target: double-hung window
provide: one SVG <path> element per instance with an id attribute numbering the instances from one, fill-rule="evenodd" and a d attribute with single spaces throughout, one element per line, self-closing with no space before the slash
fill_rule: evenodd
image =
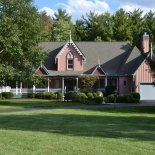
<path id="1" fill-rule="evenodd" d="M 67 55 L 67 70 L 73 70 L 73 69 L 74 65 L 73 67 L 74 61 L 74 56 L 72 52 L 69 52 Z"/>

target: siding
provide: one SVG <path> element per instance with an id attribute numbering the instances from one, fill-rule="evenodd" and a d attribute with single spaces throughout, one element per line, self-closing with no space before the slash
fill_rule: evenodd
<path id="1" fill-rule="evenodd" d="M 131 88 L 133 83 L 132 84 L 133 78 L 131 77 L 119 77 L 119 94 L 127 94 L 131 92 Z M 126 81 L 126 85 L 124 85 L 124 81 Z"/>
<path id="2" fill-rule="evenodd" d="M 146 63 L 145 61 L 139 68 L 137 71 L 135 78 L 135 91 L 138 92 L 139 92 L 139 83 L 142 82 L 153 82 L 154 81 L 151 75 L 152 75 L 149 67 Z"/>
<path id="3" fill-rule="evenodd" d="M 75 49 L 72 45 L 69 45 L 69 47 L 68 45 L 66 49 L 65 47 L 65 50 L 59 55 L 58 60 L 58 71 L 67 71 L 67 56 L 68 52 L 72 51 L 71 52 L 73 53 L 74 57 L 74 71 L 83 71 L 83 60 L 82 58 Z"/>

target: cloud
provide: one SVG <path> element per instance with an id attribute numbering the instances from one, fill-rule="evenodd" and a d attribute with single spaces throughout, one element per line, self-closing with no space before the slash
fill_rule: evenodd
<path id="1" fill-rule="evenodd" d="M 58 3 L 57 5 L 64 8 L 69 14 L 70 15 L 72 15 L 72 20 L 75 21 L 76 19 L 80 19 L 82 15 L 86 15 L 84 14 L 91 12 L 89 11 L 94 11 L 99 14 L 103 13 L 107 11 L 110 11 L 110 7 L 109 7 L 108 3 L 105 2 L 100 0 L 94 0 L 94 2 L 89 0 L 68 0 L 68 3 L 66 4 L 62 3 Z"/>
<path id="2" fill-rule="evenodd" d="M 151 10 L 154 12 L 155 12 L 155 5 L 154 0 L 146 0 L 148 1 L 144 0 L 132 0 L 128 1 L 124 0 L 115 0 L 121 4 L 119 5 L 118 9 L 122 8 L 126 11 L 129 12 L 127 11 L 132 11 L 136 9 L 139 9 L 143 11 L 143 14 L 145 14 Z"/>
<path id="3" fill-rule="evenodd" d="M 152 8 L 152 10 L 154 6 L 155 8 L 155 1 L 153 0 L 129 0 L 131 1 L 127 0 L 115 0 L 118 2 L 123 5 L 127 5 L 132 6 L 132 5 L 137 6 L 139 6 L 143 8 Z"/>
<path id="4" fill-rule="evenodd" d="M 77 19 L 81 19 L 81 16 L 84 15 L 84 16 L 91 11 L 96 11 L 94 12 L 100 14 L 108 11 L 109 12 L 113 14 L 114 13 L 118 10 L 117 9 L 123 8 L 126 12 L 132 11 L 139 8 L 139 9 L 143 10 L 143 14 L 145 14 L 151 10 L 155 12 L 155 4 L 154 2 L 155 0 L 129 0 L 131 1 L 127 0 L 69 0 L 65 3 L 57 3 L 56 6 L 57 8 L 61 8 L 66 10 L 68 14 L 72 16 L 72 20 L 74 23 Z M 56 13 L 57 11 L 56 9 L 56 11 L 51 8 L 47 7 L 45 7 L 38 11 L 46 11 L 48 15 L 53 16 L 55 11 Z"/>
<path id="5" fill-rule="evenodd" d="M 46 11 L 47 15 L 48 15 L 52 17 L 53 16 L 55 11 L 48 7 L 43 7 L 43 8 L 39 10 L 39 12 L 44 11 Z"/>
<path id="6" fill-rule="evenodd" d="M 120 5 L 118 9 L 123 8 L 126 12 L 130 12 L 128 11 L 132 12 L 136 9 L 139 9 L 143 11 L 143 15 L 144 15 L 150 11 L 151 9 L 154 13 L 155 12 L 155 8 L 141 7 L 143 6 L 135 5 L 122 5 L 121 7 Z"/>

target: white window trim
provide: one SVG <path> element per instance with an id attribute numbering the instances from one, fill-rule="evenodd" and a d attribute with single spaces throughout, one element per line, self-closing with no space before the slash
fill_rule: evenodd
<path id="1" fill-rule="evenodd" d="M 72 52 L 70 52 L 67 54 L 67 70 L 74 70 L 74 56 Z M 69 64 L 68 63 L 69 60 L 72 60 L 73 62 L 72 65 L 73 67 L 71 68 L 68 67 Z M 69 56 L 71 56 L 69 57 Z M 70 57 L 72 57 L 70 58 Z"/>

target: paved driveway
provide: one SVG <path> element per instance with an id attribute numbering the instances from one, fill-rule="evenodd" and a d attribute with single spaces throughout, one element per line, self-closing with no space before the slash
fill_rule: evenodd
<path id="1" fill-rule="evenodd" d="M 35 111 L 36 110 L 45 110 L 60 109 L 85 109 L 100 108 L 112 108 L 114 107 L 114 103 L 107 103 L 109 104 L 95 105 L 91 105 L 77 106 L 73 106 L 57 107 L 48 107 L 34 108 L 30 108 L 16 109 L 0 110 L 0 113 L 4 113 L 17 112 Z M 116 107 L 120 107 L 135 106 L 155 106 L 155 100 L 142 100 L 144 101 L 140 101 L 140 103 L 116 103 Z"/>

